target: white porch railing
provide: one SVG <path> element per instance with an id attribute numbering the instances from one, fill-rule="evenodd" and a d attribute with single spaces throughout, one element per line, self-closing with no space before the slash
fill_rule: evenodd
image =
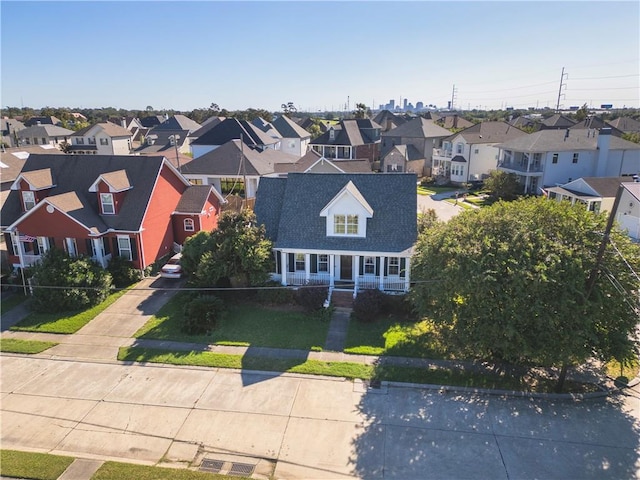
<path id="1" fill-rule="evenodd" d="M 286 283 L 289 285 L 304 285 L 308 283 L 323 284 L 330 284 L 330 277 L 329 273 L 314 273 L 310 274 L 308 282 L 307 280 L 305 272 L 286 272 Z"/>
<path id="2" fill-rule="evenodd" d="M 35 255 L 25 254 L 21 256 L 23 257 L 22 258 L 25 266 L 30 266 L 40 261 L 41 259 L 41 255 Z"/>
<path id="3" fill-rule="evenodd" d="M 398 277 L 382 277 L 382 286 L 381 288 L 380 276 L 362 275 L 358 277 L 358 290 L 369 289 L 380 289 L 386 291 L 406 291 L 406 284 L 404 278 Z"/>

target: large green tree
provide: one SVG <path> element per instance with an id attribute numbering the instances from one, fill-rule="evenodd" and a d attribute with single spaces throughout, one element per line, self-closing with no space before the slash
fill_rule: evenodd
<path id="1" fill-rule="evenodd" d="M 484 189 L 488 191 L 493 198 L 503 200 L 514 200 L 522 191 L 522 187 L 519 183 L 515 174 L 497 170 L 495 170 L 490 172 L 489 176 L 484 180 L 483 185 Z"/>
<path id="2" fill-rule="evenodd" d="M 246 209 L 241 212 L 226 211 L 221 217 L 218 224 L 218 228 L 210 233 L 202 232 L 190 238 L 185 244 L 183 252 L 183 265 L 186 272 L 191 273 L 193 279 L 196 284 L 202 286 L 212 286 L 229 281 L 234 286 L 260 285 L 266 281 L 272 264 L 271 242 L 266 239 L 264 227 L 257 225 L 254 213 Z"/>
<path id="3" fill-rule="evenodd" d="M 439 333 L 458 355 L 507 362 L 512 364 L 562 367 L 557 389 L 562 388 L 566 366 L 580 364 L 589 358 L 628 360 L 637 354 L 637 342 L 633 339 L 638 320 L 638 272 L 640 268 L 640 248 L 632 243 L 625 234 L 614 228 L 598 270 L 595 256 L 603 239 L 606 215 L 589 212 L 582 206 L 530 197 L 511 202 L 499 202 L 485 209 L 464 212 L 445 223 L 436 224 L 420 235 L 412 267 L 412 277 L 418 282 L 412 290 L 412 298 L 419 312 L 432 318 Z M 588 279 L 593 271 L 599 271 L 591 290 Z"/>

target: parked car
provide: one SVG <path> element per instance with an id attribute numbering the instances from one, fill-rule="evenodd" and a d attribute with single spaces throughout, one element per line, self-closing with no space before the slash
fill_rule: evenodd
<path id="1" fill-rule="evenodd" d="M 181 278 L 183 272 L 181 264 L 181 252 L 171 257 L 166 264 L 162 267 L 160 272 L 160 276 L 164 278 L 170 278 L 174 279 Z"/>

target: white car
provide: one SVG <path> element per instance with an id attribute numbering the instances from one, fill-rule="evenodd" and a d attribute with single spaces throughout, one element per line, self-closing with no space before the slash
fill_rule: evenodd
<path id="1" fill-rule="evenodd" d="M 183 272 L 182 267 L 180 263 L 182 254 L 178 253 L 171 257 L 166 264 L 162 267 L 160 272 L 160 276 L 164 278 L 178 279 L 181 278 Z"/>

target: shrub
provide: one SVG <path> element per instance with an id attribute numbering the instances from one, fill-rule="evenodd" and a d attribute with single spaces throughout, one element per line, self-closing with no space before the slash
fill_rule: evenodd
<path id="1" fill-rule="evenodd" d="M 413 320 L 416 316 L 413 307 L 406 294 L 399 295 L 387 294 L 383 294 L 382 301 L 382 306 L 381 313 L 388 315 L 392 314 L 398 316 L 403 317 L 408 320 Z"/>
<path id="2" fill-rule="evenodd" d="M 382 313 L 386 295 L 378 289 L 367 289 L 358 293 L 358 294 L 354 301 L 353 310 L 353 316 L 358 320 L 364 322 L 373 322 Z"/>
<path id="3" fill-rule="evenodd" d="M 141 271 L 134 268 L 132 262 L 121 256 L 115 256 L 111 258 L 107 270 L 111 274 L 114 285 L 119 288 L 126 287 L 142 279 Z"/>
<path id="4" fill-rule="evenodd" d="M 34 290 L 32 307 L 35 311 L 44 312 L 56 312 L 82 310 L 96 305 L 105 300 L 109 293 L 112 285 L 112 276 L 99 265 L 87 257 L 71 257 L 63 251 L 54 248 L 41 257 L 41 261 L 32 268 L 34 283 Z"/>
<path id="5" fill-rule="evenodd" d="M 184 317 L 182 327 L 182 331 L 188 334 L 193 335 L 208 334 L 215 328 L 217 321 L 224 313 L 224 302 L 218 297 L 207 295 L 201 295 L 193 298 L 185 304 L 184 311 Z"/>
<path id="6" fill-rule="evenodd" d="M 314 285 L 310 284 L 299 288 L 296 293 L 296 302 L 303 307 L 306 311 L 311 312 L 324 308 L 324 303 L 328 297 L 328 286 Z"/>
<path id="7" fill-rule="evenodd" d="M 421 186 L 426 186 L 433 185 L 435 184 L 435 180 L 433 177 L 427 176 L 429 177 L 423 177 L 420 182 Z"/>
<path id="8" fill-rule="evenodd" d="M 262 304 L 273 305 L 279 305 L 296 304 L 296 292 L 288 287 L 283 287 L 279 282 L 271 281 L 265 284 L 263 289 L 259 289 L 257 293 L 257 301 Z"/>

